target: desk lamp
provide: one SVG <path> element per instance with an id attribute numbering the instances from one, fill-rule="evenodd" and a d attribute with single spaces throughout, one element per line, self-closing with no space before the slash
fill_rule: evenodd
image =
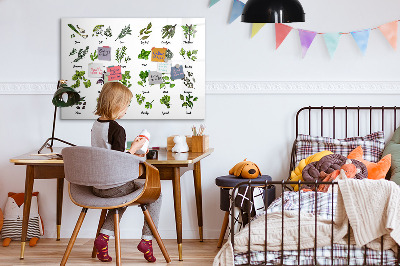
<path id="1" fill-rule="evenodd" d="M 249 23 L 282 23 L 301 22 L 305 22 L 305 16 L 303 8 L 301 4 L 298 0 L 249 0 L 245 5 L 242 14 L 241 21 Z"/>
<path id="2" fill-rule="evenodd" d="M 78 103 L 82 100 L 79 94 L 72 88 L 66 86 L 66 80 L 59 80 L 57 85 L 57 89 L 52 98 L 52 102 L 55 107 L 53 121 L 52 135 L 51 138 L 48 138 L 39 150 L 38 153 L 39 155 L 45 147 L 49 148 L 53 153 L 53 141 L 56 140 L 74 147 L 75 145 L 64 140 L 59 139 L 54 137 L 55 128 L 55 124 L 57 111 L 57 107 L 69 107 L 74 105 Z M 50 143 L 49 145 L 49 141 L 51 141 Z"/>

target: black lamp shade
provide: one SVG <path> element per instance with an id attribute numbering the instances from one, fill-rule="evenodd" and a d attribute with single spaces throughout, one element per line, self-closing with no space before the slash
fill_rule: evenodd
<path id="1" fill-rule="evenodd" d="M 67 107 L 72 106 L 78 103 L 81 99 L 79 94 L 72 88 L 68 87 L 64 84 L 61 84 L 57 91 L 54 93 L 52 101 L 53 105 L 57 107 Z M 65 92 L 68 96 L 67 101 L 65 102 L 62 97 L 62 96 Z"/>
<path id="2" fill-rule="evenodd" d="M 305 14 L 303 8 L 301 4 L 298 0 L 249 0 L 245 5 L 242 13 L 242 17 L 241 21 L 249 23 L 280 23 L 301 22 L 305 22 Z"/>

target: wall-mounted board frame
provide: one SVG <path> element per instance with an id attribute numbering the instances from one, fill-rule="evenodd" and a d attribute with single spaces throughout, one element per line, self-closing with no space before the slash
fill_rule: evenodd
<path id="1" fill-rule="evenodd" d="M 134 96 L 126 114 L 124 118 L 129 119 L 204 119 L 205 113 L 205 18 L 62 18 L 61 23 L 61 79 L 68 80 L 67 84 L 78 91 L 84 99 L 78 106 L 62 108 L 61 113 L 61 119 L 96 119 L 94 112 L 96 108 L 97 99 L 102 87 L 105 82 L 120 82 L 129 87 Z"/>

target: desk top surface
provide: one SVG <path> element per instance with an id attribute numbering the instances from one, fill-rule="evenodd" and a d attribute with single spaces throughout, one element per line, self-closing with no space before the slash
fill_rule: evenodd
<path id="1" fill-rule="evenodd" d="M 155 165 L 173 165 L 192 164 L 197 162 L 211 154 L 215 149 L 211 148 L 204 152 L 200 152 L 194 153 L 195 152 L 181 153 L 174 153 L 166 150 L 166 148 L 161 148 L 158 152 L 158 159 L 145 160 L 150 164 Z M 32 165 L 37 164 L 62 165 L 63 161 L 61 157 L 57 155 L 61 153 L 62 147 L 54 147 L 53 152 L 49 149 L 43 149 L 42 153 L 41 155 L 37 154 L 37 150 L 9 159 L 11 163 L 18 164 L 26 165 L 30 164 Z"/>

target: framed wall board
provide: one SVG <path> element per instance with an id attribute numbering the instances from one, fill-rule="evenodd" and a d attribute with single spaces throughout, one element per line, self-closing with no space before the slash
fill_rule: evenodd
<path id="1" fill-rule="evenodd" d="M 96 108 L 97 99 L 102 87 L 105 82 L 120 82 L 128 87 L 132 92 L 134 96 L 124 119 L 204 119 L 205 113 L 205 18 L 63 18 L 61 22 L 61 79 L 67 80 L 68 86 L 75 88 L 84 99 L 76 106 L 61 108 L 61 119 L 96 119 L 94 112 Z"/>

